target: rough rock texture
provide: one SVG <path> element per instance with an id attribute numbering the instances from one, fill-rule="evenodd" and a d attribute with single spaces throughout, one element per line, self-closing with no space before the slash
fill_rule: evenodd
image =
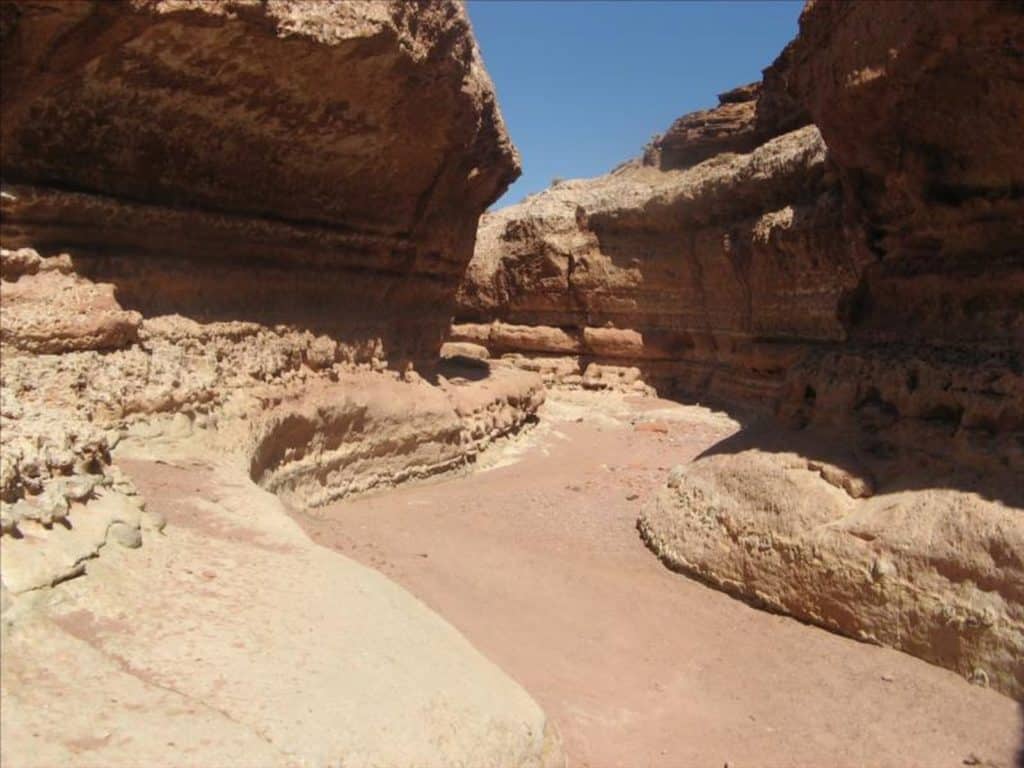
<path id="1" fill-rule="evenodd" d="M 362 343 L 379 338 L 393 363 L 434 361 L 449 318 L 452 293 L 471 255 L 478 216 L 518 173 L 518 157 L 510 144 L 462 6 L 449 0 L 421 4 L 347 2 L 136 0 L 127 3 L 19 1 L 5 4 L 2 46 L 2 172 L 5 184 L 2 231 L 6 245 L 70 251 L 80 274 L 115 283 L 122 305 L 147 315 L 177 313 L 203 320 L 288 322 Z"/>
<path id="2" fill-rule="evenodd" d="M 4 302 L 0 309 L 0 343 L 33 353 L 52 354 L 76 350 L 100 350 L 121 348 L 137 338 L 141 316 L 138 312 L 124 311 L 114 298 L 114 287 L 109 284 L 97 284 L 69 273 L 71 269 L 70 259 L 66 256 L 41 259 L 33 249 L 5 250 L 0 251 L 0 263 L 4 264 L 4 279 L 13 278 L 4 290 Z"/>
<path id="3" fill-rule="evenodd" d="M 790 51 L 788 47 L 775 63 L 764 72 L 764 80 L 735 88 L 718 95 L 718 107 L 685 115 L 676 120 L 665 133 L 655 138 L 644 154 L 643 164 L 659 166 L 662 170 L 690 166 L 721 153 L 747 153 L 770 138 L 811 123 L 807 110 L 786 91 Z"/>
<path id="4" fill-rule="evenodd" d="M 259 420 L 252 436 L 250 475 L 263 487 L 277 494 L 294 508 L 313 508 L 355 494 L 463 467 L 492 442 L 521 428 L 545 399 L 540 377 L 499 365 L 492 370 L 485 364 L 479 383 L 458 378 L 439 387 L 422 382 L 405 382 L 382 376 L 340 374 L 338 383 L 305 388 L 273 401 L 266 417 Z"/>
<path id="5" fill-rule="evenodd" d="M 1024 13 L 1018 3 L 985 2 L 941 5 L 924 14 L 914 2 L 897 2 L 880 7 L 872 3 L 810 3 L 801 19 L 801 32 L 793 46 L 790 91 L 806 105 L 826 141 L 843 189 L 849 217 L 863 227 L 873 260 L 862 273 L 848 325 L 853 340 L 1021 350 L 1024 339 L 1024 157 L 1020 151 L 1024 110 Z"/>
<path id="6" fill-rule="evenodd" d="M 817 542 L 826 562 L 852 562 L 828 587 L 838 608 L 820 611 L 808 586 L 816 567 L 808 558 L 783 562 L 739 551 L 729 524 L 705 532 L 705 500 L 665 501 L 645 522 L 648 541 L 668 561 L 736 593 L 847 633 L 894 645 L 993 684 L 1021 696 L 1019 580 L 1024 556 L 1014 526 L 1024 525 L 1022 502 L 1003 475 L 1024 472 L 1024 157 L 1017 149 L 1024 138 L 1024 17 L 1018 4 L 810 3 L 802 14 L 800 34 L 754 84 L 721 95 L 719 107 L 681 118 L 638 159 L 596 179 L 565 182 L 482 219 L 476 252 L 460 292 L 454 340 L 477 343 L 523 367 L 540 371 L 549 384 L 579 386 L 589 365 L 631 366 L 661 394 L 718 401 L 749 417 L 774 416 L 784 425 L 843 442 L 853 459 L 879 477 L 875 498 L 832 509 L 836 520 L 860 513 L 872 519 L 873 553 L 889 553 L 907 583 L 896 592 L 863 591 L 851 574 L 865 570 L 842 536 L 817 536 L 824 519 L 803 519 L 800 505 L 772 501 L 789 486 L 767 480 L 789 467 L 790 458 L 763 458 L 734 468 L 725 458 L 701 459 L 693 467 L 694 478 L 723 494 L 741 473 L 775 516 L 754 514 L 754 498 L 730 495 L 727 506 L 766 542 L 776 535 Z M 991 622 L 961 643 L 947 642 L 952 625 L 935 612 L 939 603 L 991 607 Z M 963 564 L 941 554 L 930 530 L 952 530 L 962 537 Z M 910 610 L 922 618 L 915 634 L 903 625 Z M 821 458 L 805 443 L 795 454 L 810 462 Z M 902 624 L 888 596 L 901 596 Z M 913 473 L 912 488 L 899 479 Z"/>
<path id="7" fill-rule="evenodd" d="M 1024 695 L 1024 525 L 1021 521 L 1022 498 L 1016 477 L 1003 478 L 997 499 L 960 489 L 955 473 L 947 477 L 948 485 L 936 484 L 934 474 L 916 467 L 866 463 L 839 451 L 823 455 L 820 442 L 768 447 L 772 440 L 745 436 L 737 447 L 722 446 L 692 464 L 674 469 L 667 488 L 641 513 L 640 530 L 647 543 L 669 566 L 772 610 L 787 613 L 853 637 L 892 646 L 957 671 L 973 681 L 1019 697 Z"/>
<path id="8" fill-rule="evenodd" d="M 494 440 L 523 426 L 544 400 L 541 378 L 498 363 L 483 362 L 471 371 L 454 361 L 440 368 L 449 376 L 433 386 L 411 370 L 403 375 L 387 370 L 381 347 L 357 347 L 286 326 L 270 327 L 242 322 L 201 324 L 180 316 L 145 318 L 123 311 L 108 291 L 77 274 L 45 268 L 1 284 L 4 362 L 0 378 L 2 397 L 2 518 L 5 533 L 21 536 L 24 520 L 50 527 L 55 520 L 76 522 L 68 507 L 110 487 L 131 494 L 111 464 L 111 450 L 126 436 L 138 441 L 173 439 L 219 446 L 258 482 L 299 507 L 316 506 L 347 495 L 461 467 Z M 74 312 L 47 323 L 44 303 L 22 298 L 46 295 L 54 275 L 68 283 L 66 293 L 77 301 Z M 94 332 L 111 318 L 132 317 L 134 335 L 105 336 Z M 35 252 L 22 250 L 19 259 L 40 264 L 65 263 L 67 258 L 39 258 Z M 27 328 L 39 330 L 39 343 L 23 344 Z M 36 354 L 40 347 L 60 354 Z M 112 338 L 119 349 L 106 348 Z"/>
<path id="9" fill-rule="evenodd" d="M 4 642 L 4 720 L 3 761 L 25 765 L 138 765 L 167 749 L 133 708 L 166 715 L 190 762 L 328 766 L 337 754 L 353 765 L 559 765 L 558 738 L 528 696 L 482 659 L 445 623 L 385 580 L 333 555 L 310 571 L 327 554 L 290 527 L 282 501 L 303 510 L 341 497 L 466 466 L 491 442 L 522 427 L 545 398 L 540 377 L 485 360 L 469 373 L 459 363 L 446 363 L 440 385 L 387 370 L 380 346 L 361 349 L 290 327 L 238 322 L 201 324 L 180 316 L 145 318 L 122 311 L 107 287 L 48 267 L 67 258 L 46 259 L 24 249 L 12 263 L 38 265 L 0 284 L 3 320 L 0 379 L 0 577 Z M 140 493 L 121 467 L 126 450 L 156 461 L 219 467 L 204 492 L 187 471 L 177 485 Z M 102 689 L 116 704 L 104 707 L 111 728 L 102 733 L 90 703 L 95 692 L 57 674 L 59 701 L 30 682 L 52 666 L 109 669 Z M 37 297 L 51 288 L 55 274 L 78 301 L 68 323 L 47 323 Z M 230 593 L 183 590 L 168 573 L 229 575 L 247 609 L 240 614 Z M 155 655 L 173 605 L 203 639 Z M 240 692 L 258 678 L 278 679 L 296 656 L 302 703 L 262 687 Z M 133 317 L 135 337 L 116 336 L 117 350 L 93 329 L 122 314 Z M 304 639 L 308 633 L 344 638 L 326 656 Z M 141 728 L 143 734 L 129 742 L 108 739 L 111 731 Z M 262 640 L 257 652 L 232 641 L 255 632 Z M 38 329 L 45 346 L 20 344 L 28 329 Z M 42 752 L 23 734 L 50 733 Z M 143 559 L 120 560 L 117 550 L 141 548 Z M 180 701 L 202 702 L 179 723 Z M 217 659 L 216 675 L 191 663 L 199 659 Z M 81 616 L 102 616 L 99 638 Z M 194 502 L 193 519 L 184 522 L 174 514 Z M 380 736 L 386 716 L 400 737 Z M 69 578 L 89 575 L 69 598 Z M 261 625 L 282 628 L 273 638 L 259 633 Z M 267 534 L 247 530 L 256 514 Z M 258 703 L 243 712 L 234 710 L 240 701 Z M 139 645 L 126 656 L 127 634 Z M 111 626 L 120 639 L 102 642 Z M 219 625 L 210 615 L 232 615 Z"/>
<path id="10" fill-rule="evenodd" d="M 154 511 L 168 520 L 163 535 L 148 536 L 141 549 L 116 548 L 90 564 L 88 578 L 70 581 L 51 593 L 38 593 L 34 611 L 18 604 L 4 615 L 4 638 L 0 757 L 7 766 L 122 766 L 160 765 L 231 766 L 458 766 L 553 768 L 561 765 L 557 735 L 535 702 L 449 624 L 381 574 L 311 542 L 275 497 L 252 484 L 242 467 L 225 465 L 218 454 L 194 449 L 186 453 L 165 453 L 159 462 L 122 460 Z"/>
<path id="11" fill-rule="evenodd" d="M 525 425 L 545 396 L 540 378 L 499 363 L 438 362 L 458 278 L 471 254 L 477 216 L 519 172 L 463 9 L 457 2 L 296 2 L 289 0 L 141 0 L 73 3 L 19 0 L 0 4 L 2 171 L 0 242 L 0 630 L 4 635 L 1 763 L 23 765 L 296 765 L 554 766 L 561 763 L 557 735 L 533 701 L 437 616 L 379 576 L 314 545 L 290 521 L 282 500 L 301 510 L 347 495 L 465 466 L 491 442 Z M 146 459 L 127 476 L 128 454 Z"/>
<path id="12" fill-rule="evenodd" d="M 476 252 L 459 295 L 460 308 L 453 338 L 478 341 L 480 321 L 505 323 L 489 330 L 488 347 L 501 352 L 576 354 L 591 362 L 638 365 L 661 391 L 712 395 L 725 401 L 749 403 L 780 397 L 787 368 L 811 343 L 844 340 L 846 331 L 836 309 L 856 287 L 862 256 L 850 241 L 841 222 L 841 198 L 827 171 L 825 146 L 813 125 L 771 139 L 747 154 L 722 154 L 690 168 L 664 171 L 635 163 L 599 179 L 565 182 L 517 205 L 483 216 Z"/>

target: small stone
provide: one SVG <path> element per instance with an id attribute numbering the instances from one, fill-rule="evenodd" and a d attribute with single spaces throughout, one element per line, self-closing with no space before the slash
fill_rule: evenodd
<path id="1" fill-rule="evenodd" d="M 972 684 L 987 688 L 989 685 L 989 677 L 986 671 L 980 668 L 975 668 L 970 675 L 968 679 Z"/>
<path id="2" fill-rule="evenodd" d="M 151 529 L 161 534 L 167 525 L 166 517 L 162 513 L 152 510 L 147 510 L 142 518 L 143 523 L 147 529 Z"/>
<path id="3" fill-rule="evenodd" d="M 872 566 L 871 574 L 873 581 L 881 581 L 890 577 L 895 573 L 896 569 L 894 564 L 888 559 L 884 557 L 880 557 L 875 559 Z"/>
<path id="4" fill-rule="evenodd" d="M 73 501 L 84 501 L 92 495 L 100 477 L 94 476 L 86 475 L 84 476 L 77 476 L 69 479 L 63 483 L 63 493 L 66 498 Z"/>
<path id="5" fill-rule="evenodd" d="M 681 465 L 676 465 L 669 471 L 668 482 L 668 487 L 673 488 L 677 488 L 680 486 L 685 473 L 685 468 Z"/>
<path id="6" fill-rule="evenodd" d="M 131 549 L 135 549 L 140 547 L 142 543 L 142 537 L 140 529 L 137 527 L 121 521 L 117 521 L 112 524 L 108 530 L 108 536 L 122 546 Z"/>

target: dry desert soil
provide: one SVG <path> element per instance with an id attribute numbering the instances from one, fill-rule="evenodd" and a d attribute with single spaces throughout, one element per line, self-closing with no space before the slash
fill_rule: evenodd
<path id="1" fill-rule="evenodd" d="M 314 540 L 382 571 L 427 603 L 536 697 L 559 728 L 570 765 L 580 768 L 679 768 L 683 766 L 870 766 L 898 768 L 1014 764 L 1022 735 L 1020 707 L 1009 698 L 968 683 L 955 674 L 899 652 L 859 642 L 752 607 L 667 569 L 645 548 L 636 531 L 637 509 L 663 485 L 671 466 L 689 461 L 739 428 L 724 414 L 668 401 L 586 393 L 552 393 L 534 430 L 492 451 L 471 475 L 415 485 L 295 515 Z"/>

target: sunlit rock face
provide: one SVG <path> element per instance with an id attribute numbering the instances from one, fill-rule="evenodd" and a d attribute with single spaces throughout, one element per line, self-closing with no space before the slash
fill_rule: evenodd
<path id="1" fill-rule="evenodd" d="M 482 218 L 476 252 L 460 290 L 454 339 L 483 345 L 561 386 L 629 389 L 715 402 L 821 438 L 771 443 L 755 440 L 689 464 L 640 522 L 646 540 L 668 563 L 748 599 L 860 638 L 891 644 L 1020 696 L 1024 554 L 1021 548 L 1019 475 L 1024 469 L 1024 183 L 1024 16 L 1013 3 L 807 3 L 799 34 L 757 82 L 720 95 L 717 107 L 681 117 L 632 161 L 599 178 L 565 182 Z"/>
<path id="2" fill-rule="evenodd" d="M 1024 466 L 1018 435 L 1024 427 L 1021 350 L 1024 346 L 1024 209 L 1019 196 L 1022 174 L 1020 113 L 1024 108 L 1020 85 L 1021 15 L 1006 5 L 981 3 L 919 12 L 918 5 L 893 3 L 882 25 L 870 5 L 808 4 L 800 33 L 758 82 L 721 95 L 719 107 L 681 117 L 637 159 L 600 178 L 564 182 L 482 219 L 474 260 L 460 289 L 456 337 L 490 344 L 498 351 L 578 356 L 582 370 L 590 361 L 638 365 L 660 392 L 705 397 L 782 416 L 795 426 L 817 423 L 875 431 L 907 422 L 959 442 L 984 443 L 1000 465 Z M 628 344 L 595 346 L 588 337 L 630 331 L 635 338 Z"/>
<path id="3" fill-rule="evenodd" d="M 458 282 L 472 253 L 478 215 L 519 172 L 462 5 L 452 2 L 324 2 L 288 0 L 132 0 L 128 2 L 25 2 L 0 3 L 2 219 L 0 261 L 0 626 L 3 648 L 0 762 L 28 766 L 192 763 L 205 765 L 554 766 L 564 764 L 556 732 L 532 698 L 431 610 L 385 577 L 309 540 L 289 512 L 465 466 L 493 439 L 517 430 L 545 397 L 539 377 L 516 370 L 440 366 L 439 353 Z"/>

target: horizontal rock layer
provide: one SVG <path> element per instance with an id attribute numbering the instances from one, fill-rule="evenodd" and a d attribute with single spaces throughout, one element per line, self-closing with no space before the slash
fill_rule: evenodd
<path id="1" fill-rule="evenodd" d="M 313 4 L 289 2 L 137 0 L 128 3 L 20 1 L 5 4 L 3 34 L 2 172 L 6 188 L 2 233 L 6 245 L 72 251 L 79 272 L 114 282 L 126 307 L 148 314 L 179 312 L 202 320 L 245 319 L 263 322 L 293 322 L 343 338 L 381 337 L 395 363 L 435 360 L 456 284 L 472 251 L 477 216 L 518 175 L 518 158 L 508 139 L 463 8 L 447 0 L 414 6 L 402 2 Z"/>
<path id="2" fill-rule="evenodd" d="M 560 758 L 557 735 L 527 695 L 471 649 L 449 626 L 381 577 L 313 544 L 289 521 L 284 504 L 312 511 L 331 500 L 467 466 L 490 442 L 527 424 L 545 397 L 540 377 L 504 365 L 444 363 L 438 384 L 388 370 L 380 347 L 346 344 L 296 328 L 237 321 L 201 324 L 178 315 L 143 318 L 120 309 L 110 284 L 96 284 L 68 269 L 71 259 L 3 250 L 0 289 L 4 332 L 0 340 L 0 588 L 4 661 L 4 727 L 3 760 L 25 765 L 80 764 L 74 753 L 96 726 L 81 714 L 101 691 L 110 722 L 123 729 L 139 723 L 133 701 L 146 701 L 145 712 L 163 712 L 169 687 L 194 704 L 184 725 L 167 711 L 163 723 L 202 763 L 222 758 L 292 766 L 295 754 L 319 764 L 329 755 L 344 754 L 353 765 L 451 764 L 557 766 Z M 123 612 L 131 604 L 130 637 L 156 633 L 138 645 L 133 665 L 153 671 L 166 663 L 159 686 L 144 674 L 122 676 L 127 637 L 116 640 L 116 654 L 75 617 Z M 264 700 L 249 694 L 220 699 L 222 686 L 242 691 L 263 673 L 276 677 L 299 657 L 294 670 L 309 670 L 301 701 L 237 710 L 238 701 Z M 61 680 L 60 698 L 31 682 L 49 652 L 79 660 L 91 670 L 110 668 L 102 681 Z M 156 746 L 148 732 L 130 740 L 95 744 L 106 764 L 146 763 Z M 176 644 L 171 655 L 152 652 L 166 628 L 152 626 L 177 609 L 199 623 L 190 634 L 198 645 Z M 200 573 L 248 593 L 242 613 L 224 592 L 186 589 L 165 575 Z M 259 637 L 272 612 L 289 614 L 286 632 L 254 653 L 236 642 L 239 636 Z M 382 737 L 374 702 L 385 702 L 392 717 L 407 718 L 399 738 Z M 146 459 L 142 492 L 121 470 L 130 454 Z M 308 647 L 309 633 L 348 638 L 326 655 Z M 30 748 L 25 732 L 51 734 L 42 753 Z M 53 601 L 75 610 L 53 612 L 47 594 L 51 586 L 63 590 Z M 271 596 L 283 583 L 291 596 L 285 609 Z M 257 726 L 257 738 L 237 726 L 236 714 Z M 122 327 L 128 317 L 132 333 L 97 333 L 97 329 Z M 253 600 L 252 589 L 262 581 L 277 585 Z M 216 659 L 216 673 L 201 667 L 200 658 Z M 345 680 L 317 688 L 343 668 Z M 345 728 L 316 725 L 320 717 L 343 723 Z M 51 321 L 55 298 L 65 324 Z M 189 735 L 197 729 L 209 736 L 203 744 Z M 405 653 L 409 630 L 419 639 Z M 67 581 L 87 573 L 86 586 Z M 175 486 L 154 477 L 176 475 Z"/>
<path id="3" fill-rule="evenodd" d="M 459 293 L 457 337 L 494 321 L 532 331 L 491 329 L 487 345 L 495 351 L 533 356 L 581 354 L 591 361 L 639 364 L 661 392 L 709 399 L 782 417 L 792 426 L 818 425 L 851 429 L 867 441 L 876 441 L 878 429 L 909 421 L 886 434 L 908 437 L 942 424 L 954 444 L 976 443 L 976 457 L 998 467 L 1024 468 L 1024 357 L 1024 233 L 1017 191 L 1020 157 L 999 161 L 1019 132 L 1009 114 L 1024 107 L 1017 71 L 1021 16 L 1005 5 L 983 3 L 920 15 L 913 4 L 894 4 L 889 14 L 911 40 L 939 39 L 926 57 L 924 43 L 904 53 L 893 32 L 874 40 L 871 5 L 808 5 L 802 33 L 765 72 L 764 82 L 723 94 L 717 109 L 681 118 L 644 158 L 597 179 L 565 182 L 506 209 L 483 216 L 475 255 Z M 944 77 L 962 95 L 990 74 L 999 81 L 974 103 L 951 113 L 939 97 L 918 104 L 917 86 L 939 89 Z M 928 195 L 958 173 L 989 179 L 970 199 L 943 201 Z M 907 146 L 927 144 L 949 167 L 897 161 L 894 135 Z M 858 72 L 884 53 L 892 61 L 862 82 L 852 74 L 834 77 L 829 67 Z M 993 137 L 972 152 L 962 143 L 981 119 L 978 134 Z M 629 342 L 602 346 L 585 340 L 598 330 Z M 951 137 L 946 147 L 934 129 L 940 109 Z M 775 134 L 821 113 L 821 125 Z"/>
<path id="4" fill-rule="evenodd" d="M 798 469 L 817 478 L 812 448 L 778 452 L 796 459 L 707 457 L 683 472 L 699 490 L 681 501 L 673 489 L 644 515 L 646 540 L 667 562 L 748 599 L 855 636 L 894 645 L 1021 696 L 1019 584 L 1024 554 L 1012 526 L 1024 525 L 1024 502 L 1004 475 L 1024 472 L 1024 156 L 1014 150 L 1024 139 L 1024 16 L 1014 4 L 807 3 L 798 36 L 756 83 L 721 95 L 719 107 L 680 118 L 637 159 L 600 178 L 565 182 L 482 218 L 476 252 L 459 293 L 454 338 L 480 344 L 558 385 L 585 386 L 587 366 L 632 367 L 661 394 L 719 402 L 754 420 L 765 415 L 826 442 L 838 441 L 877 477 L 876 498 L 831 504 L 821 480 L 789 486 Z M 902 581 L 891 591 L 863 582 L 868 556 L 892 559 Z M 851 516 L 870 518 L 871 544 L 865 549 L 833 529 Z M 940 606 L 988 606 L 983 619 L 948 620 Z M 931 529 L 947 531 L 942 541 L 928 538 Z M 798 496 L 813 498 L 814 515 Z"/>

